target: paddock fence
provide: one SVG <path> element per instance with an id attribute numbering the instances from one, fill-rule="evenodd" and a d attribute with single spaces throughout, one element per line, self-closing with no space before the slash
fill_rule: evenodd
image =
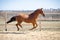
<path id="1" fill-rule="evenodd" d="M 42 30 L 49 29 L 47 30 L 52 29 L 58 29 L 59 31 L 60 27 L 60 13 L 45 13 L 45 17 L 44 17 L 41 15 L 38 16 L 37 21 L 38 27 L 35 29 L 40 30 Z M 16 31 L 17 30 L 16 25 L 15 27 L 16 22 L 13 22 L 9 24 L 6 23 L 10 18 L 19 14 L 22 13 L 26 14 L 30 14 L 32 12 L 18 12 L 20 11 L 16 12 L 11 12 L 7 11 L 9 12 L 2 12 L 4 11 L 0 12 L 0 31 L 8 30 L 9 31 Z M 33 27 L 32 26 L 32 25 L 28 23 L 23 22 L 22 24 L 23 28 L 23 30 L 27 30 Z M 22 30 L 21 27 L 20 30 Z"/>

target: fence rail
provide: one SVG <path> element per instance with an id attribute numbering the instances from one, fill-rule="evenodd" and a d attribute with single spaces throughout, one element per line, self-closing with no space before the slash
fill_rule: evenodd
<path id="1" fill-rule="evenodd" d="M 39 26 L 40 26 L 40 30 L 42 25 L 42 24 L 45 25 L 42 23 L 44 21 L 44 22 L 47 22 L 46 24 L 48 24 L 48 22 L 50 22 L 51 25 L 51 22 L 55 21 L 54 23 L 57 22 L 60 24 L 60 16 L 59 17 L 60 13 L 53 13 L 53 15 L 52 15 L 52 13 L 49 14 L 47 12 L 46 17 L 39 16 L 39 18 L 37 19 L 39 23 Z M 9 20 L 12 16 L 16 15 L 16 13 L 13 15 L 10 13 L 9 15 L 7 11 L 5 14 L 2 14 L 0 15 L 1 17 L 0 17 L 0 21 L 1 23 L 0 23 L 0 26 L 1 26 L 1 24 L 4 24 L 5 25 L 5 30 L 7 30 L 7 24 L 6 23 L 7 20 Z M 47 16 L 51 14 L 52 16 Z M 27 25 L 27 24 L 24 24 L 24 25 Z M 54 14 L 55 16 L 53 16 Z M 56 17 L 55 19 L 54 17 Z M 58 24 L 56 24 L 57 26 Z M 47 22 L 47 21 L 49 21 Z M 52 21 L 50 22 L 50 21 Z M 4 22 L 2 23 L 2 22 Z M 54 24 L 52 23 L 52 24 Z M 4 20 L 3 19 L 4 19 Z M 50 25 L 49 25 L 50 26 Z M 59 26 L 60 26 L 60 25 Z"/>

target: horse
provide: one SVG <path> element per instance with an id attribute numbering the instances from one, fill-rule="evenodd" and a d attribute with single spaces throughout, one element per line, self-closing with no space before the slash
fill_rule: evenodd
<path id="1" fill-rule="evenodd" d="M 16 28 L 17 26 L 17 31 L 19 31 L 19 25 L 22 29 L 22 27 L 21 23 L 24 22 L 28 23 L 32 23 L 33 26 L 34 27 L 29 30 L 33 30 L 34 29 L 38 26 L 36 20 L 39 14 L 40 14 L 44 17 L 45 17 L 45 13 L 44 15 L 42 8 L 38 9 L 35 10 L 35 11 L 28 15 L 24 14 L 20 14 L 12 17 L 8 22 L 7 20 L 7 24 L 14 21 L 17 21 Z"/>

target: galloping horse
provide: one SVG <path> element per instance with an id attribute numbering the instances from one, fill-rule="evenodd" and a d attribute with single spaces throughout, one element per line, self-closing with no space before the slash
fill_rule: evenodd
<path id="1" fill-rule="evenodd" d="M 28 23 L 32 23 L 33 27 L 33 28 L 29 30 L 31 30 L 35 29 L 38 25 L 37 26 L 36 20 L 39 14 L 43 15 L 44 16 L 46 15 L 44 14 L 42 9 L 43 8 L 39 9 L 36 10 L 32 13 L 28 15 L 24 14 L 19 14 L 21 15 L 13 16 L 8 22 L 7 20 L 7 24 L 14 21 L 17 21 L 16 27 L 17 25 L 17 29 L 19 32 L 19 27 L 18 27 L 19 25 L 22 29 L 22 27 L 21 23 L 24 22 Z"/>

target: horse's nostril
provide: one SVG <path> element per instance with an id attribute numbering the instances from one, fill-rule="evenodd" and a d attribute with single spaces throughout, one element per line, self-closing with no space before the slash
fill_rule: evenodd
<path id="1" fill-rule="evenodd" d="M 45 14 L 42 14 L 43 17 L 45 17 Z"/>
<path id="2" fill-rule="evenodd" d="M 42 16 L 45 17 L 45 15 Z"/>

